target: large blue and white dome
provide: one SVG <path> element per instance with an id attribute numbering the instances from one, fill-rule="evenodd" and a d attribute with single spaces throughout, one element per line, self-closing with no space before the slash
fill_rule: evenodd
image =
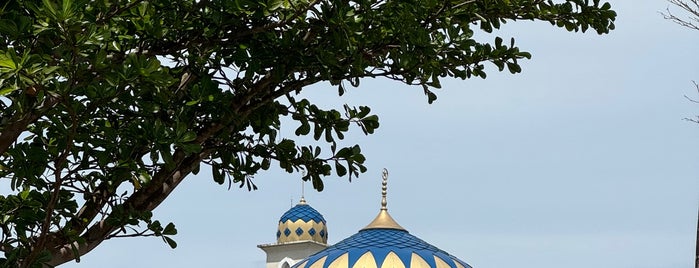
<path id="1" fill-rule="evenodd" d="M 386 193 L 387 173 L 384 169 L 382 199 L 382 206 L 378 216 L 367 226 L 355 234 L 330 247 L 308 257 L 294 265 L 293 268 L 389 268 L 472 268 L 467 263 L 432 245 L 411 234 L 397 223 L 387 212 L 386 203 Z"/>
<path id="2" fill-rule="evenodd" d="M 282 215 L 278 223 L 277 238 L 277 243 L 284 243 L 309 240 L 325 244 L 327 243 L 328 233 L 325 219 L 323 217 L 319 212 L 306 203 L 303 197 L 300 202 Z"/>

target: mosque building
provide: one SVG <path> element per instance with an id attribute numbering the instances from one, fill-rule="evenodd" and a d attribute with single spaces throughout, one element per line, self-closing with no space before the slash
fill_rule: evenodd
<path id="1" fill-rule="evenodd" d="M 333 245 L 327 245 L 328 232 L 325 219 L 320 213 L 307 204 L 303 197 L 298 204 L 283 214 L 279 221 L 277 233 L 277 243 L 258 245 L 267 255 L 266 268 L 472 268 L 468 264 L 411 234 L 397 223 L 388 213 L 386 197 L 388 172 L 384 169 L 383 174 L 381 208 L 375 219 L 357 233 Z"/>

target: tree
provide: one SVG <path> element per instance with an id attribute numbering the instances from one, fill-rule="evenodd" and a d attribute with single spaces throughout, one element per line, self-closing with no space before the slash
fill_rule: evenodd
<path id="1" fill-rule="evenodd" d="M 665 19 L 671 20 L 681 26 L 695 30 L 699 30 L 699 0 L 669 0 L 667 1 L 690 15 L 686 18 L 679 17 L 671 12 L 669 8 L 663 13 L 661 13 Z M 697 234 L 695 246 L 695 268 L 699 268 L 699 209 L 698 207 L 697 228 Z M 687 120 L 695 123 L 699 123 L 699 116 L 695 119 L 688 118 Z M 691 98 L 684 96 L 693 103 L 699 103 L 699 102 Z M 699 93 L 699 85 L 694 81 L 694 85 Z"/>
<path id="2" fill-rule="evenodd" d="M 662 14 L 664 18 L 672 21 L 684 27 L 691 28 L 689 29 L 699 30 L 699 0 L 668 0 L 669 3 L 680 8 L 689 14 L 688 18 L 683 18 L 679 17 L 671 12 L 669 8 Z"/>
<path id="3" fill-rule="evenodd" d="M 508 22 L 519 20 L 539 20 L 570 31 L 594 30 L 601 35 L 613 29 L 616 15 L 609 4 L 594 0 L 568 0 L 555 3 L 550 0 L 429 0 L 409 1 L 371 0 L 343 1 L 318 0 L 110 0 L 9 0 L 0 7 L 0 177 L 11 189 L 0 196 L 0 250 L 4 252 L 0 267 L 36 267 L 60 265 L 84 255 L 110 237 L 159 236 L 173 248 L 177 244 L 169 237 L 177 232 L 173 224 L 160 224 L 151 213 L 188 175 L 210 167 L 214 182 L 256 189 L 251 177 L 274 164 L 289 172 L 304 171 L 303 180 L 311 180 L 316 190 L 323 190 L 322 177 L 334 174 L 351 178 L 366 170 L 360 146 L 337 146 L 352 124 L 370 135 L 380 124 L 369 108 L 344 106 L 342 110 L 324 110 L 298 95 L 306 86 L 328 81 L 342 96 L 347 86 L 358 87 L 362 78 L 385 78 L 420 87 L 431 104 L 437 97 L 431 90 L 440 87 L 440 78 L 486 78 L 485 64 L 490 62 L 500 71 L 521 72 L 518 60 L 530 58 L 530 54 L 516 47 L 513 40 L 476 41 L 475 31 L 491 32 Z M 296 136 L 312 136 L 318 144 L 304 145 L 280 134 L 282 117 L 296 121 Z"/>

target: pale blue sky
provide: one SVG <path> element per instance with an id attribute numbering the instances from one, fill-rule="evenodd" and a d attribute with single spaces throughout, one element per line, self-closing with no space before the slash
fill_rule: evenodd
<path id="1" fill-rule="evenodd" d="M 609 267 L 614 268 L 657 268 L 692 267 L 699 198 L 699 126 L 681 119 L 699 114 L 699 105 L 689 103 L 683 95 L 698 97 L 691 80 L 699 80 L 699 32 L 685 29 L 662 19 L 658 13 L 669 5 L 663 0 L 611 1 L 618 14 L 617 29 L 608 35 L 570 33 L 543 23 L 519 22 L 505 25 L 497 34 L 507 40 L 513 35 L 522 49 L 533 53 L 533 59 L 523 62 L 522 74 L 497 73 L 491 67 L 488 79 L 446 80 L 435 104 L 428 105 L 421 89 L 383 80 L 368 80 L 339 99 L 334 87 L 317 86 L 304 92 L 305 96 L 322 106 L 340 108 L 343 103 L 371 106 L 381 119 L 381 127 L 372 136 L 349 135 L 344 144 L 360 143 L 366 155 L 368 172 L 350 183 L 346 178 L 327 177 L 325 192 L 306 191 L 306 200 L 326 217 L 331 244 L 353 234 L 371 221 L 379 209 L 381 168 L 389 168 L 389 210 L 393 217 L 413 234 L 479 268 L 526 267 L 549 268 Z M 77 264 L 71 263 L 64 267 L 264 267 L 265 254 L 255 245 L 274 242 L 278 218 L 290 207 L 290 197 L 296 203 L 300 195 L 300 175 L 275 170 L 255 176 L 260 190 L 253 192 L 216 185 L 205 169 L 199 175 L 188 178 L 154 214 L 162 221 L 175 221 L 180 233 L 175 238 L 180 245 L 174 251 L 157 238 L 130 238 L 106 241 Z M 287 124 L 286 132 L 291 134 L 297 125 Z"/>

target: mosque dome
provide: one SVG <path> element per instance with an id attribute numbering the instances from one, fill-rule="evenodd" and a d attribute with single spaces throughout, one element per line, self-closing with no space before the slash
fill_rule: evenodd
<path id="1" fill-rule="evenodd" d="M 277 243 L 284 243 L 300 241 L 313 241 L 324 244 L 327 244 L 328 233 L 325 219 L 323 217 L 319 212 L 306 203 L 306 201 L 302 198 L 300 202 L 282 215 L 278 223 L 277 238 Z"/>
<path id="2" fill-rule="evenodd" d="M 388 213 L 386 206 L 386 197 L 387 171 L 384 170 L 383 177 L 382 206 L 378 216 L 367 226 L 355 234 L 315 254 L 311 255 L 293 266 L 293 268 L 324 268 L 328 267 L 341 268 L 376 268 L 380 267 L 403 268 L 472 268 L 468 264 L 411 234 L 397 223 Z"/>

